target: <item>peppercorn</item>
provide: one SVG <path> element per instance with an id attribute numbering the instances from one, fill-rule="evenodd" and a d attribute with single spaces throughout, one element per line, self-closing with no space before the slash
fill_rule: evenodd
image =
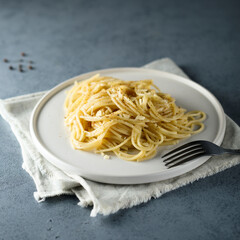
<path id="1" fill-rule="evenodd" d="M 18 66 L 18 70 L 21 72 L 23 72 L 23 68 L 21 67 L 23 67 L 20 63 Z"/>

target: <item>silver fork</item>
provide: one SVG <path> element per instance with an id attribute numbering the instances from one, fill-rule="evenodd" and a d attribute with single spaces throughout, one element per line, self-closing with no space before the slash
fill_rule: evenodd
<path id="1" fill-rule="evenodd" d="M 226 149 L 219 146 L 211 142 L 202 140 L 198 140 L 200 141 L 196 141 L 190 142 L 179 147 L 173 150 L 162 156 L 162 158 L 164 158 L 163 162 L 164 162 L 166 167 L 171 168 L 192 160 L 199 157 L 206 156 L 220 155 L 225 153 L 232 154 L 240 154 L 240 149 Z"/>

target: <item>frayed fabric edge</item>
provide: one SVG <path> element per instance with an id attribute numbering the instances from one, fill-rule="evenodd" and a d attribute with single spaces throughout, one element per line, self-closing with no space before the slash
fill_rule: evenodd
<path id="1" fill-rule="evenodd" d="M 33 193 L 34 198 L 38 203 L 43 202 L 48 198 L 53 197 L 57 197 L 63 195 L 76 195 L 71 191 L 56 191 L 58 192 L 45 193 L 47 192 L 42 193 L 36 192 Z"/>

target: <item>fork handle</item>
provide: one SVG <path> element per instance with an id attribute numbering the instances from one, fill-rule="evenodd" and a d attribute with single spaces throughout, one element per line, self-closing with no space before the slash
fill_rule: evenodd
<path id="1" fill-rule="evenodd" d="M 235 154 L 240 154 L 240 149 L 225 149 L 226 151 L 226 153 Z"/>

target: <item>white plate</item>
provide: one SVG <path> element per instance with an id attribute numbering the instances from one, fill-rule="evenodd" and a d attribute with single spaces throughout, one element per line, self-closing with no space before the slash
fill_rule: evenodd
<path id="1" fill-rule="evenodd" d="M 39 102 L 36 106 L 31 117 L 30 128 L 32 138 L 34 143 L 39 151 L 46 159 L 59 168 L 71 174 L 76 174 L 89 179 L 100 182 L 116 184 L 136 184 L 153 182 L 172 178 L 183 174 L 196 168 L 209 159 L 209 157 L 203 157 L 190 162 L 178 167 L 170 169 L 166 169 L 162 161 L 161 156 L 166 151 L 163 147 L 159 149 L 159 153 L 152 159 L 142 162 L 129 162 L 113 157 L 108 160 L 104 159 L 101 155 L 90 152 L 74 150 L 70 143 L 68 130 L 64 125 L 64 108 L 63 106 L 66 95 L 66 90 L 72 87 L 73 82 L 77 80 L 83 80 L 97 73 L 107 76 L 111 76 L 125 80 L 130 80 L 153 79 L 154 83 L 160 88 L 162 92 L 169 93 L 175 98 L 178 105 L 189 110 L 201 110 L 207 113 L 207 119 L 205 123 L 206 128 L 202 133 L 195 135 L 188 139 L 180 142 L 180 144 L 194 140 L 208 140 L 220 145 L 223 139 L 226 125 L 224 112 L 218 100 L 206 89 L 190 80 L 171 74 L 155 70 L 139 68 L 116 68 L 97 71 L 84 74 L 68 80 L 57 86 L 47 93 Z M 176 145 L 167 148 L 171 149 L 176 147 Z"/>

